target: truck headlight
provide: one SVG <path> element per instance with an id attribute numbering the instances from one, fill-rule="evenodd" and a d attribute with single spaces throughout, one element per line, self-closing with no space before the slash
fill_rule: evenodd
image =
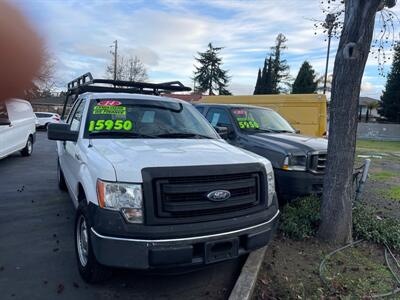
<path id="1" fill-rule="evenodd" d="M 304 171 L 306 170 L 307 155 L 291 155 L 290 156 L 286 156 L 284 161 L 282 169 L 285 170 Z"/>
<path id="2" fill-rule="evenodd" d="M 117 211 L 121 211 L 127 222 L 132 223 L 143 223 L 143 207 L 142 186 L 139 184 L 132 184 L 124 183 L 108 182 L 97 180 L 97 190 L 99 206 L 102 208 Z"/>
<path id="3" fill-rule="evenodd" d="M 268 208 L 272 203 L 275 192 L 275 186 L 274 175 L 273 171 L 271 171 L 267 173 L 267 178 L 268 196 Z"/>

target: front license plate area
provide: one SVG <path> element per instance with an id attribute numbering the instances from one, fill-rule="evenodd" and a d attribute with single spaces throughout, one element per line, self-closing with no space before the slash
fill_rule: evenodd
<path id="1" fill-rule="evenodd" d="M 239 238 L 231 238 L 233 239 L 222 240 L 210 242 L 205 243 L 205 263 L 207 264 L 222 261 L 229 259 L 234 258 L 238 256 L 239 244 Z"/>

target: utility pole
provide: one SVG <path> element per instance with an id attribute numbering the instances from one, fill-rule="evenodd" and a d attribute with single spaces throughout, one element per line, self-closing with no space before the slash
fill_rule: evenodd
<path id="1" fill-rule="evenodd" d="M 114 53 L 113 51 L 114 57 L 114 81 L 116 81 L 117 71 L 117 59 L 118 55 L 117 57 L 118 43 L 116 39 L 113 43 L 114 43 Z"/>
<path id="2" fill-rule="evenodd" d="M 327 14 L 324 25 L 328 32 L 328 44 L 327 51 L 326 64 L 324 78 L 323 94 L 326 94 L 327 74 L 328 72 L 329 59 L 330 51 L 331 38 L 332 36 L 332 31 L 335 25 L 335 22 L 336 18 L 334 14 Z"/>

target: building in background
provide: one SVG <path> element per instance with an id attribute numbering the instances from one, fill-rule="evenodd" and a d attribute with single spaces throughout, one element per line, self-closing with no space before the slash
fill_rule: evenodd
<path id="1" fill-rule="evenodd" d="M 368 97 L 360 97 L 359 100 L 359 122 L 374 122 L 378 119 L 380 118 L 380 114 L 378 113 L 378 109 L 380 105 L 380 100 Z"/>

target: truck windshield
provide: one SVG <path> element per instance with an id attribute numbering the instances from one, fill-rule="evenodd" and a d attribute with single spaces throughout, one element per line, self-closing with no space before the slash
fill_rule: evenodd
<path id="1" fill-rule="evenodd" d="M 89 138 L 203 138 L 216 139 L 218 136 L 210 125 L 192 105 L 184 103 L 176 102 L 148 100 L 122 99 L 98 99 L 92 101 L 89 108 L 85 126 L 85 130 L 84 137 Z"/>
<path id="2" fill-rule="evenodd" d="M 295 131 L 287 121 L 277 113 L 272 110 L 260 108 L 254 108 L 242 107 L 240 108 L 232 108 L 231 110 L 234 117 L 240 129 L 246 131 L 259 132 L 257 131 L 274 132 L 283 132 L 294 133 Z"/>

